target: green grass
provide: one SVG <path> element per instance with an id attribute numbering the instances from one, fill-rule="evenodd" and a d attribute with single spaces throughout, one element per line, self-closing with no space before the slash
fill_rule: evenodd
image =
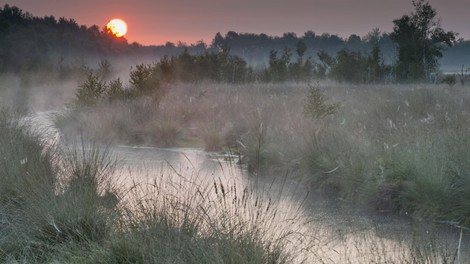
<path id="1" fill-rule="evenodd" d="M 342 107 L 333 117 L 319 121 L 321 128 L 311 135 L 312 146 L 305 152 L 305 164 L 310 176 L 310 180 L 314 186 L 333 186 L 333 190 L 350 201 L 355 201 L 374 204 L 375 208 L 381 211 L 393 211 L 413 214 L 418 217 L 458 221 L 462 224 L 468 224 L 468 211 L 466 193 L 468 189 L 468 155 L 464 150 L 469 146 L 465 135 L 469 124 L 468 107 L 467 102 L 470 98 L 468 91 L 456 89 L 451 92 L 442 87 L 431 86 L 425 87 L 405 87 L 395 86 L 369 87 L 354 88 L 341 95 L 339 90 L 329 91 L 330 95 L 342 100 Z"/>
<path id="2" fill-rule="evenodd" d="M 137 183 L 127 187 L 119 186 L 111 179 L 117 164 L 111 161 L 107 153 L 96 146 L 83 144 L 64 149 L 46 148 L 38 133 L 33 133 L 22 117 L 3 109 L 0 121 L 1 149 L 4 160 L 2 170 L 0 214 L 0 262 L 13 263 L 270 263 L 336 263 L 340 262 L 415 263 L 456 263 L 454 246 L 444 247 L 440 240 L 431 246 L 426 236 L 428 228 L 422 232 L 411 232 L 416 238 L 381 238 L 370 229 L 347 231 L 348 225 L 339 225 L 344 229 L 333 232 L 320 223 L 311 225 L 312 219 L 305 216 L 301 207 L 280 207 L 285 199 L 276 188 L 260 192 L 242 183 L 223 181 L 219 179 L 202 181 L 203 176 L 184 175 L 177 171 L 161 174 L 152 181 Z M 425 138 L 418 149 L 408 143 L 408 148 L 385 151 L 373 164 L 383 166 L 383 179 L 375 179 L 375 184 L 388 184 L 403 180 L 403 193 L 409 196 L 400 196 L 399 203 L 410 204 L 423 202 L 413 192 L 420 193 L 422 189 L 407 187 L 408 182 L 431 185 L 426 191 L 441 195 L 441 188 L 433 181 L 439 182 L 442 178 L 430 178 L 426 175 L 437 172 L 447 173 L 447 169 L 437 170 L 445 162 L 435 162 L 439 157 L 433 149 L 441 146 L 427 145 Z M 340 133 L 320 139 L 310 151 L 327 151 L 320 148 L 323 144 L 334 146 L 321 169 L 329 169 L 331 164 L 341 164 L 338 172 L 328 184 L 347 180 L 336 188 L 342 193 L 350 192 L 347 186 L 357 186 L 359 192 L 365 192 L 353 179 L 363 180 L 363 173 L 372 169 L 357 165 L 368 164 L 370 143 Z M 446 152 L 454 163 L 451 172 L 455 174 L 466 170 L 460 159 L 466 160 L 465 151 L 467 145 L 461 143 L 460 148 L 453 148 Z M 462 188 L 452 196 L 455 206 L 466 202 L 466 189 Z M 448 138 L 463 143 L 461 135 L 449 134 Z M 343 178 L 352 170 L 356 172 L 351 179 Z M 464 183 L 464 173 L 453 176 Z M 346 194 L 345 199 L 357 199 Z M 424 209 L 432 205 L 420 204 Z M 316 155 L 315 159 L 321 159 L 323 155 Z M 333 154 L 340 149 L 340 156 Z M 278 137 L 281 133 L 268 136 Z"/>
<path id="3" fill-rule="evenodd" d="M 254 201 L 254 195 L 243 189 L 243 199 L 240 193 L 235 193 L 236 186 L 225 186 L 219 182 L 215 192 L 212 184 L 197 184 L 186 181 L 190 185 L 181 185 L 181 180 L 175 181 L 162 175 L 160 181 L 136 184 L 128 190 L 117 188 L 110 177 L 114 174 L 115 163 L 110 160 L 108 154 L 96 146 L 83 144 L 62 149 L 46 149 L 38 133 L 30 133 L 31 128 L 20 124 L 21 116 L 13 115 L 7 110 L 2 110 L 0 118 L 0 132 L 4 141 L 1 148 L 3 158 L 1 180 L 0 227 L 0 262 L 48 263 L 56 261 L 70 263 L 288 263 L 290 256 L 284 247 L 284 241 L 276 240 L 262 229 L 262 225 L 273 213 L 276 207 L 266 208 L 266 204 Z M 243 204 L 241 209 L 232 203 Z"/>
<path id="4" fill-rule="evenodd" d="M 89 138 L 102 141 L 170 147 L 190 144 L 211 151 L 231 150 L 242 155 L 242 161 L 253 174 L 279 175 L 287 171 L 298 180 L 306 181 L 314 189 L 323 189 L 349 201 L 371 205 L 370 209 L 411 213 L 421 217 L 454 220 L 467 224 L 470 213 L 468 206 L 468 155 L 461 146 L 468 146 L 465 135 L 470 125 L 469 108 L 470 94 L 466 88 L 429 85 L 395 85 L 359 86 L 330 84 L 324 87 L 310 87 L 304 84 L 256 84 L 234 85 L 207 83 L 196 84 L 174 84 L 163 99 L 157 104 L 152 104 L 143 98 L 119 103 L 103 103 L 91 109 L 73 111 L 58 124 L 67 136 L 71 132 L 85 130 Z M 440 197 L 439 201 L 431 202 L 433 197 Z"/>
<path id="5" fill-rule="evenodd" d="M 313 190 L 321 190 L 352 204 L 365 205 L 370 211 L 389 212 L 410 215 L 419 219 L 456 221 L 465 226 L 470 225 L 470 178 L 467 134 L 470 126 L 470 94 L 467 88 L 419 84 L 413 85 L 378 85 L 362 86 L 329 84 L 312 88 L 304 84 L 257 84 L 231 85 L 202 82 L 197 84 L 174 84 L 163 99 L 154 104 L 145 97 L 119 102 L 104 102 L 87 109 L 74 109 L 58 123 L 66 135 L 76 131 L 85 130 L 89 138 L 102 141 L 170 147 L 190 141 L 209 151 L 233 150 L 242 157 L 242 163 L 248 167 L 251 176 L 268 175 L 274 178 L 288 171 L 290 176 L 307 184 Z"/>

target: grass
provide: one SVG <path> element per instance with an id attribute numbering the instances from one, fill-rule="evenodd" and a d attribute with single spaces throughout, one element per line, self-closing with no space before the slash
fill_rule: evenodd
<path id="1" fill-rule="evenodd" d="M 321 190 L 347 203 L 364 205 L 371 211 L 411 215 L 418 219 L 453 221 L 469 227 L 470 207 L 470 183 L 468 147 L 469 143 L 467 138 L 470 116 L 468 87 L 451 87 L 447 85 L 394 85 L 390 84 L 361 86 L 328 84 L 323 87 L 295 83 L 230 85 L 217 83 L 202 82 L 195 84 L 173 83 L 166 95 L 156 102 L 144 96 L 125 100 L 103 101 L 91 107 L 70 109 L 56 124 L 71 138 L 76 131 L 85 131 L 87 138 L 106 142 L 169 147 L 178 146 L 201 147 L 208 151 L 234 151 L 241 156 L 242 163 L 247 166 L 253 178 L 263 175 L 275 177 L 289 171 L 288 176 L 304 183 L 312 190 Z M 202 239 L 199 235 L 189 239 Z"/>
<path id="2" fill-rule="evenodd" d="M 298 180 L 305 181 L 314 189 L 322 189 L 349 201 L 370 205 L 370 209 L 414 214 L 424 218 L 454 220 L 467 225 L 470 209 L 467 205 L 468 173 L 468 155 L 464 149 L 468 144 L 465 135 L 470 124 L 468 104 L 470 97 L 467 88 L 430 85 L 384 85 L 358 86 L 329 84 L 324 87 L 312 87 L 302 84 L 287 83 L 281 84 L 255 84 L 233 85 L 202 82 L 197 84 L 174 84 L 163 99 L 155 104 L 138 99 L 125 102 L 104 103 L 93 108 L 73 110 L 57 124 L 68 134 L 73 131 L 86 130 L 92 139 L 131 144 L 140 144 L 166 147 L 177 146 L 202 147 L 209 151 L 231 151 L 241 155 L 242 161 L 253 174 L 282 175 L 286 171 Z"/>
<path id="3" fill-rule="evenodd" d="M 162 262 L 167 263 L 288 263 L 289 257 L 282 247 L 281 241 L 276 241 L 270 238 L 267 234 L 262 232 L 260 219 L 247 219 L 238 214 L 245 209 L 236 208 L 232 205 L 236 196 L 229 192 L 216 193 L 211 185 L 197 184 L 188 182 L 184 183 L 165 180 L 160 180 L 169 176 L 163 176 L 152 184 L 139 184 L 134 190 L 132 200 L 137 201 L 127 217 L 132 220 L 126 223 L 124 230 L 132 230 L 132 232 L 124 232 L 119 235 L 124 237 L 118 244 L 119 251 L 131 252 L 131 256 L 142 256 L 144 263 Z M 261 213 L 262 208 L 254 207 L 248 200 L 252 198 L 247 195 L 241 203 L 247 203 L 245 210 L 253 210 L 253 214 L 271 215 L 270 209 Z M 234 189 L 224 185 L 218 185 L 219 188 Z M 133 248 L 133 244 L 140 244 L 140 248 Z M 138 198 L 144 194 L 146 199 Z M 263 220 L 270 220 L 265 215 Z"/>
<path id="4" fill-rule="evenodd" d="M 244 187 L 239 193 L 236 185 L 228 186 L 221 182 L 206 184 L 191 182 L 175 171 L 152 182 L 135 184 L 127 190 L 117 187 L 110 177 L 115 174 L 116 164 L 110 160 L 108 154 L 96 146 L 83 144 L 63 149 L 53 148 L 46 149 L 38 133 L 31 133 L 31 128 L 18 122 L 22 118 L 2 109 L 0 127 L 3 143 L 1 149 L 3 158 L 1 179 L 2 197 L 0 205 L 0 262 L 48 263 L 53 262 L 80 263 L 288 263 L 291 257 L 284 247 L 285 242 L 261 229 L 263 224 L 271 222 L 276 209 L 272 204 L 266 204 Z M 287 238 L 290 231 L 279 230 L 279 234 Z"/>
<path id="5" fill-rule="evenodd" d="M 10 162 L 3 162 L 1 187 L 2 201 L 0 205 L 0 262 L 15 263 L 208 263 L 336 263 L 340 262 L 413 263 L 456 263 L 454 246 L 442 247 L 443 243 L 439 240 L 430 246 L 431 237 L 426 236 L 430 230 L 408 232 L 416 237 L 394 238 L 382 238 L 383 231 L 370 229 L 351 229 L 349 224 L 340 223 L 344 218 L 317 222 L 304 214 L 301 204 L 296 206 L 291 202 L 284 204 L 289 199 L 288 190 L 271 185 L 262 192 L 240 181 L 235 175 L 226 175 L 230 180 L 184 172 L 175 169 L 150 176 L 151 180 L 118 187 L 112 177 L 121 169 L 118 164 L 111 162 L 107 152 L 86 144 L 64 149 L 47 148 L 37 133 L 30 133 L 31 128 L 21 122 L 22 117 L 3 109 L 0 125 L 2 157 Z M 388 176 L 395 180 L 409 173 Z M 349 146 L 360 144 L 348 137 Z M 345 173 L 354 165 L 348 165 L 338 176 Z M 454 154 L 460 157 L 465 147 L 460 150 Z M 411 162 L 411 158 L 399 156 L 405 161 Z M 354 149 L 346 156 L 359 153 Z M 270 135 L 266 129 L 266 138 L 279 135 Z M 435 160 L 422 158 L 430 164 Z M 326 139 L 318 142 L 329 142 L 333 139 Z M 338 146 L 345 146 L 345 142 L 339 142 Z"/>

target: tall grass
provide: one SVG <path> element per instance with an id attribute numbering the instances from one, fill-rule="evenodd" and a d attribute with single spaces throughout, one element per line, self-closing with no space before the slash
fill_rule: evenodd
<path id="1" fill-rule="evenodd" d="M 468 129 L 468 91 L 459 89 L 448 90 L 444 87 L 416 87 L 384 86 L 382 87 L 358 87 L 346 90 L 342 95 L 338 89 L 327 91 L 330 96 L 342 101 L 341 110 L 328 120 L 323 120 L 321 127 L 311 138 L 314 143 L 306 153 L 306 165 L 310 172 L 311 180 L 313 185 L 326 184 L 336 186 L 336 190 L 342 197 L 349 197 L 349 201 L 360 200 L 373 203 L 376 209 L 382 211 L 399 211 L 413 214 L 420 217 L 451 220 L 467 223 L 465 196 L 462 191 L 468 189 L 467 176 L 468 157 L 462 149 L 469 145 L 464 134 Z"/>
<path id="2" fill-rule="evenodd" d="M 380 231 L 375 234 L 369 229 L 351 232 L 343 225 L 330 228 L 310 224 L 312 220 L 304 215 L 301 207 L 281 207 L 287 197 L 281 197 L 282 189 L 269 188 L 264 192 L 260 192 L 243 183 L 215 178 L 203 181 L 204 175 L 188 176 L 176 170 L 161 174 L 153 180 L 119 188 L 111 177 L 115 175 L 116 164 L 110 161 L 108 154 L 95 146 L 81 145 L 63 150 L 46 148 L 36 133 L 30 133 L 31 127 L 18 121 L 22 117 L 3 110 L 0 124 L 2 157 L 10 162 L 3 162 L 2 172 L 0 215 L 0 262 L 45 263 L 57 262 L 62 263 L 336 263 L 340 262 L 415 263 L 455 263 L 453 247 L 441 247 L 437 243 L 429 245 L 430 240 L 420 232 L 415 239 L 397 239 L 381 238 Z M 413 150 L 408 158 L 396 153 L 403 161 L 398 162 L 394 152 L 373 164 L 391 166 L 384 169 L 384 183 L 403 178 L 404 186 L 415 168 L 403 167 L 401 174 L 386 176 L 393 164 L 416 164 Z M 336 177 L 342 177 L 361 160 L 354 157 L 350 165 L 340 167 L 341 171 Z M 339 147 L 361 145 L 363 141 L 356 142 L 353 138 L 347 138 L 348 144 L 339 142 Z M 459 149 L 454 149 L 453 156 L 465 159 L 465 144 Z M 345 164 L 348 156 L 360 153 L 355 148 L 338 159 Z M 420 154 L 415 156 L 431 164 L 436 161 Z M 464 171 L 464 166 L 450 167 L 455 174 Z M 333 140 L 318 138 L 319 144 Z M 466 200 L 463 188 L 460 203 Z M 411 189 L 403 189 L 405 193 L 411 193 Z M 280 138 L 279 130 L 273 136 Z M 461 136 L 450 134 L 449 138 Z M 295 153 L 284 156 L 295 157 Z M 344 187 L 341 192 L 349 191 Z M 437 162 L 434 168 L 441 166 Z"/>
<path id="3" fill-rule="evenodd" d="M 465 138 L 469 125 L 469 92 L 463 88 L 429 85 L 402 85 L 352 86 L 331 84 L 327 86 L 310 88 L 303 84 L 256 84 L 236 85 L 200 83 L 196 84 L 175 84 L 158 105 L 144 104 L 140 101 L 96 106 L 91 112 L 100 114 L 92 115 L 88 112 L 71 113 L 72 131 L 79 127 L 95 127 L 99 129 L 88 129 L 93 139 L 112 139 L 116 142 L 162 146 L 185 146 L 200 147 L 210 151 L 235 151 L 242 156 L 241 161 L 255 174 L 282 175 L 287 171 L 298 179 L 309 182 L 313 189 L 327 190 L 348 201 L 364 203 L 379 211 L 389 211 L 413 213 L 422 217 L 437 218 L 467 222 L 468 209 L 466 201 L 468 156 L 464 150 L 468 144 Z M 439 201 L 432 202 L 434 197 L 440 197 Z"/>
<path id="4" fill-rule="evenodd" d="M 1 148 L 3 160 L 1 188 L 0 218 L 2 225 L 0 229 L 0 262 L 46 263 L 55 262 L 78 263 L 289 263 L 293 257 L 285 248 L 291 230 L 280 230 L 276 237 L 264 229 L 265 223 L 273 223 L 269 227 L 276 228 L 272 219 L 277 209 L 271 202 L 266 203 L 242 186 L 229 186 L 219 181 L 205 185 L 193 182 L 174 171 L 175 181 L 165 175 L 153 182 L 136 184 L 128 190 L 118 188 L 110 177 L 114 175 L 115 163 L 110 160 L 108 155 L 96 146 L 83 144 L 78 146 L 61 149 L 46 148 L 37 133 L 31 133 L 31 127 L 18 123 L 19 117 L 4 109 L 0 120 L 2 140 Z"/>
<path id="5" fill-rule="evenodd" d="M 116 143 L 151 145 L 163 147 L 180 146 L 199 147 L 209 151 L 236 151 L 253 176 L 266 175 L 275 177 L 288 171 L 296 180 L 306 182 L 311 189 L 326 191 L 344 202 L 366 205 L 371 211 L 401 213 L 419 218 L 452 221 L 469 226 L 470 209 L 469 204 L 470 179 L 468 171 L 468 139 L 470 93 L 464 88 L 418 84 L 405 86 L 397 85 L 359 86 L 330 84 L 324 87 L 309 88 L 306 84 L 256 84 L 236 85 L 202 82 L 195 84 L 173 84 L 161 100 L 151 100 L 148 95 L 122 100 L 103 100 L 91 107 L 73 109 L 57 122 L 67 136 L 83 129 L 91 139 Z"/>
<path id="6" fill-rule="evenodd" d="M 36 136 L 28 125 L 21 122 L 22 114 L 3 108 L 0 111 L 0 151 L 1 155 L 0 170 L 0 218 L 2 225 L 0 232 L 0 259 L 6 260 L 10 255 L 17 256 L 28 254 L 32 251 L 41 251 L 34 243 L 35 230 L 29 226 L 26 219 L 30 216 L 27 212 L 39 203 L 38 198 L 46 200 L 54 196 L 55 190 L 57 169 L 51 161 L 56 157 L 54 151 L 45 150 L 43 141 Z"/>
<path id="7" fill-rule="evenodd" d="M 176 179 L 169 180 L 168 175 L 162 175 L 160 179 L 150 183 L 135 185 L 131 196 L 132 210 L 127 210 L 121 231 L 117 233 L 117 239 L 111 242 L 108 254 L 103 256 L 103 263 L 116 262 L 133 262 L 136 258 L 142 263 L 279 263 L 290 263 L 294 256 L 284 248 L 287 241 L 277 239 L 269 232 L 263 229 L 267 222 L 271 222 L 275 207 L 269 208 L 261 202 L 255 206 L 252 194 L 247 189 L 236 194 L 236 185 L 231 186 L 216 182 L 212 185 L 190 182 L 185 178 L 183 183 Z M 291 235 L 288 230 L 279 230 L 287 238 Z M 245 196 L 237 196 L 244 192 Z"/>
<path id="8" fill-rule="evenodd" d="M 113 196 L 112 192 L 102 179 L 108 172 L 104 158 L 94 150 L 86 150 L 72 155 L 69 151 L 62 151 L 47 145 L 39 134 L 26 124 L 20 115 L 15 114 L 3 108 L 0 122 L 2 138 L 5 142 L 1 144 L 2 157 L 1 192 L 0 214 L 2 223 L 0 245 L 0 261 L 5 262 L 16 260 L 27 263 L 37 263 L 47 262 L 60 251 L 62 246 L 70 244 L 83 245 L 91 243 L 102 243 L 108 236 L 114 223 L 109 219 L 116 214 L 112 209 L 108 210 L 107 196 Z"/>

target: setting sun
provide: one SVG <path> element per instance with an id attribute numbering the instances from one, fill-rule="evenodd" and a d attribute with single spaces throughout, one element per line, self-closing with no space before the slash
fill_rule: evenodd
<path id="1" fill-rule="evenodd" d="M 127 31 L 127 25 L 123 20 L 119 19 L 113 19 L 109 21 L 107 25 L 107 29 L 111 31 L 111 33 L 117 37 L 121 37 L 125 35 Z"/>

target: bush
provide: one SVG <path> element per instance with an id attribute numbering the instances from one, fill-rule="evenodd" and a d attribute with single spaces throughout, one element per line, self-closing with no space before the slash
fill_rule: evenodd
<path id="1" fill-rule="evenodd" d="M 314 118 L 322 118 L 331 115 L 335 114 L 338 110 L 340 106 L 339 102 L 331 104 L 327 102 L 328 99 L 322 92 L 318 87 L 310 86 L 304 107 L 304 113 L 308 116 Z"/>
<path id="2" fill-rule="evenodd" d="M 159 100 L 160 96 L 155 94 L 161 93 L 160 78 L 159 72 L 157 67 L 151 65 L 139 64 L 141 65 L 136 65 L 136 69 L 130 72 L 130 78 L 129 83 L 131 84 L 131 88 L 133 92 L 136 96 L 145 96 L 156 95 L 155 100 Z"/>
<path id="3" fill-rule="evenodd" d="M 456 84 L 457 80 L 455 75 L 453 74 L 451 75 L 444 75 L 444 76 L 441 81 L 442 83 L 446 84 L 450 87 L 452 87 Z"/>
<path id="4" fill-rule="evenodd" d="M 89 107 L 94 105 L 99 102 L 101 98 L 105 93 L 107 89 L 107 85 L 105 81 L 103 81 L 99 75 L 92 72 L 89 72 L 85 80 L 80 84 L 75 94 L 75 99 L 74 106 L 79 107 Z"/>

